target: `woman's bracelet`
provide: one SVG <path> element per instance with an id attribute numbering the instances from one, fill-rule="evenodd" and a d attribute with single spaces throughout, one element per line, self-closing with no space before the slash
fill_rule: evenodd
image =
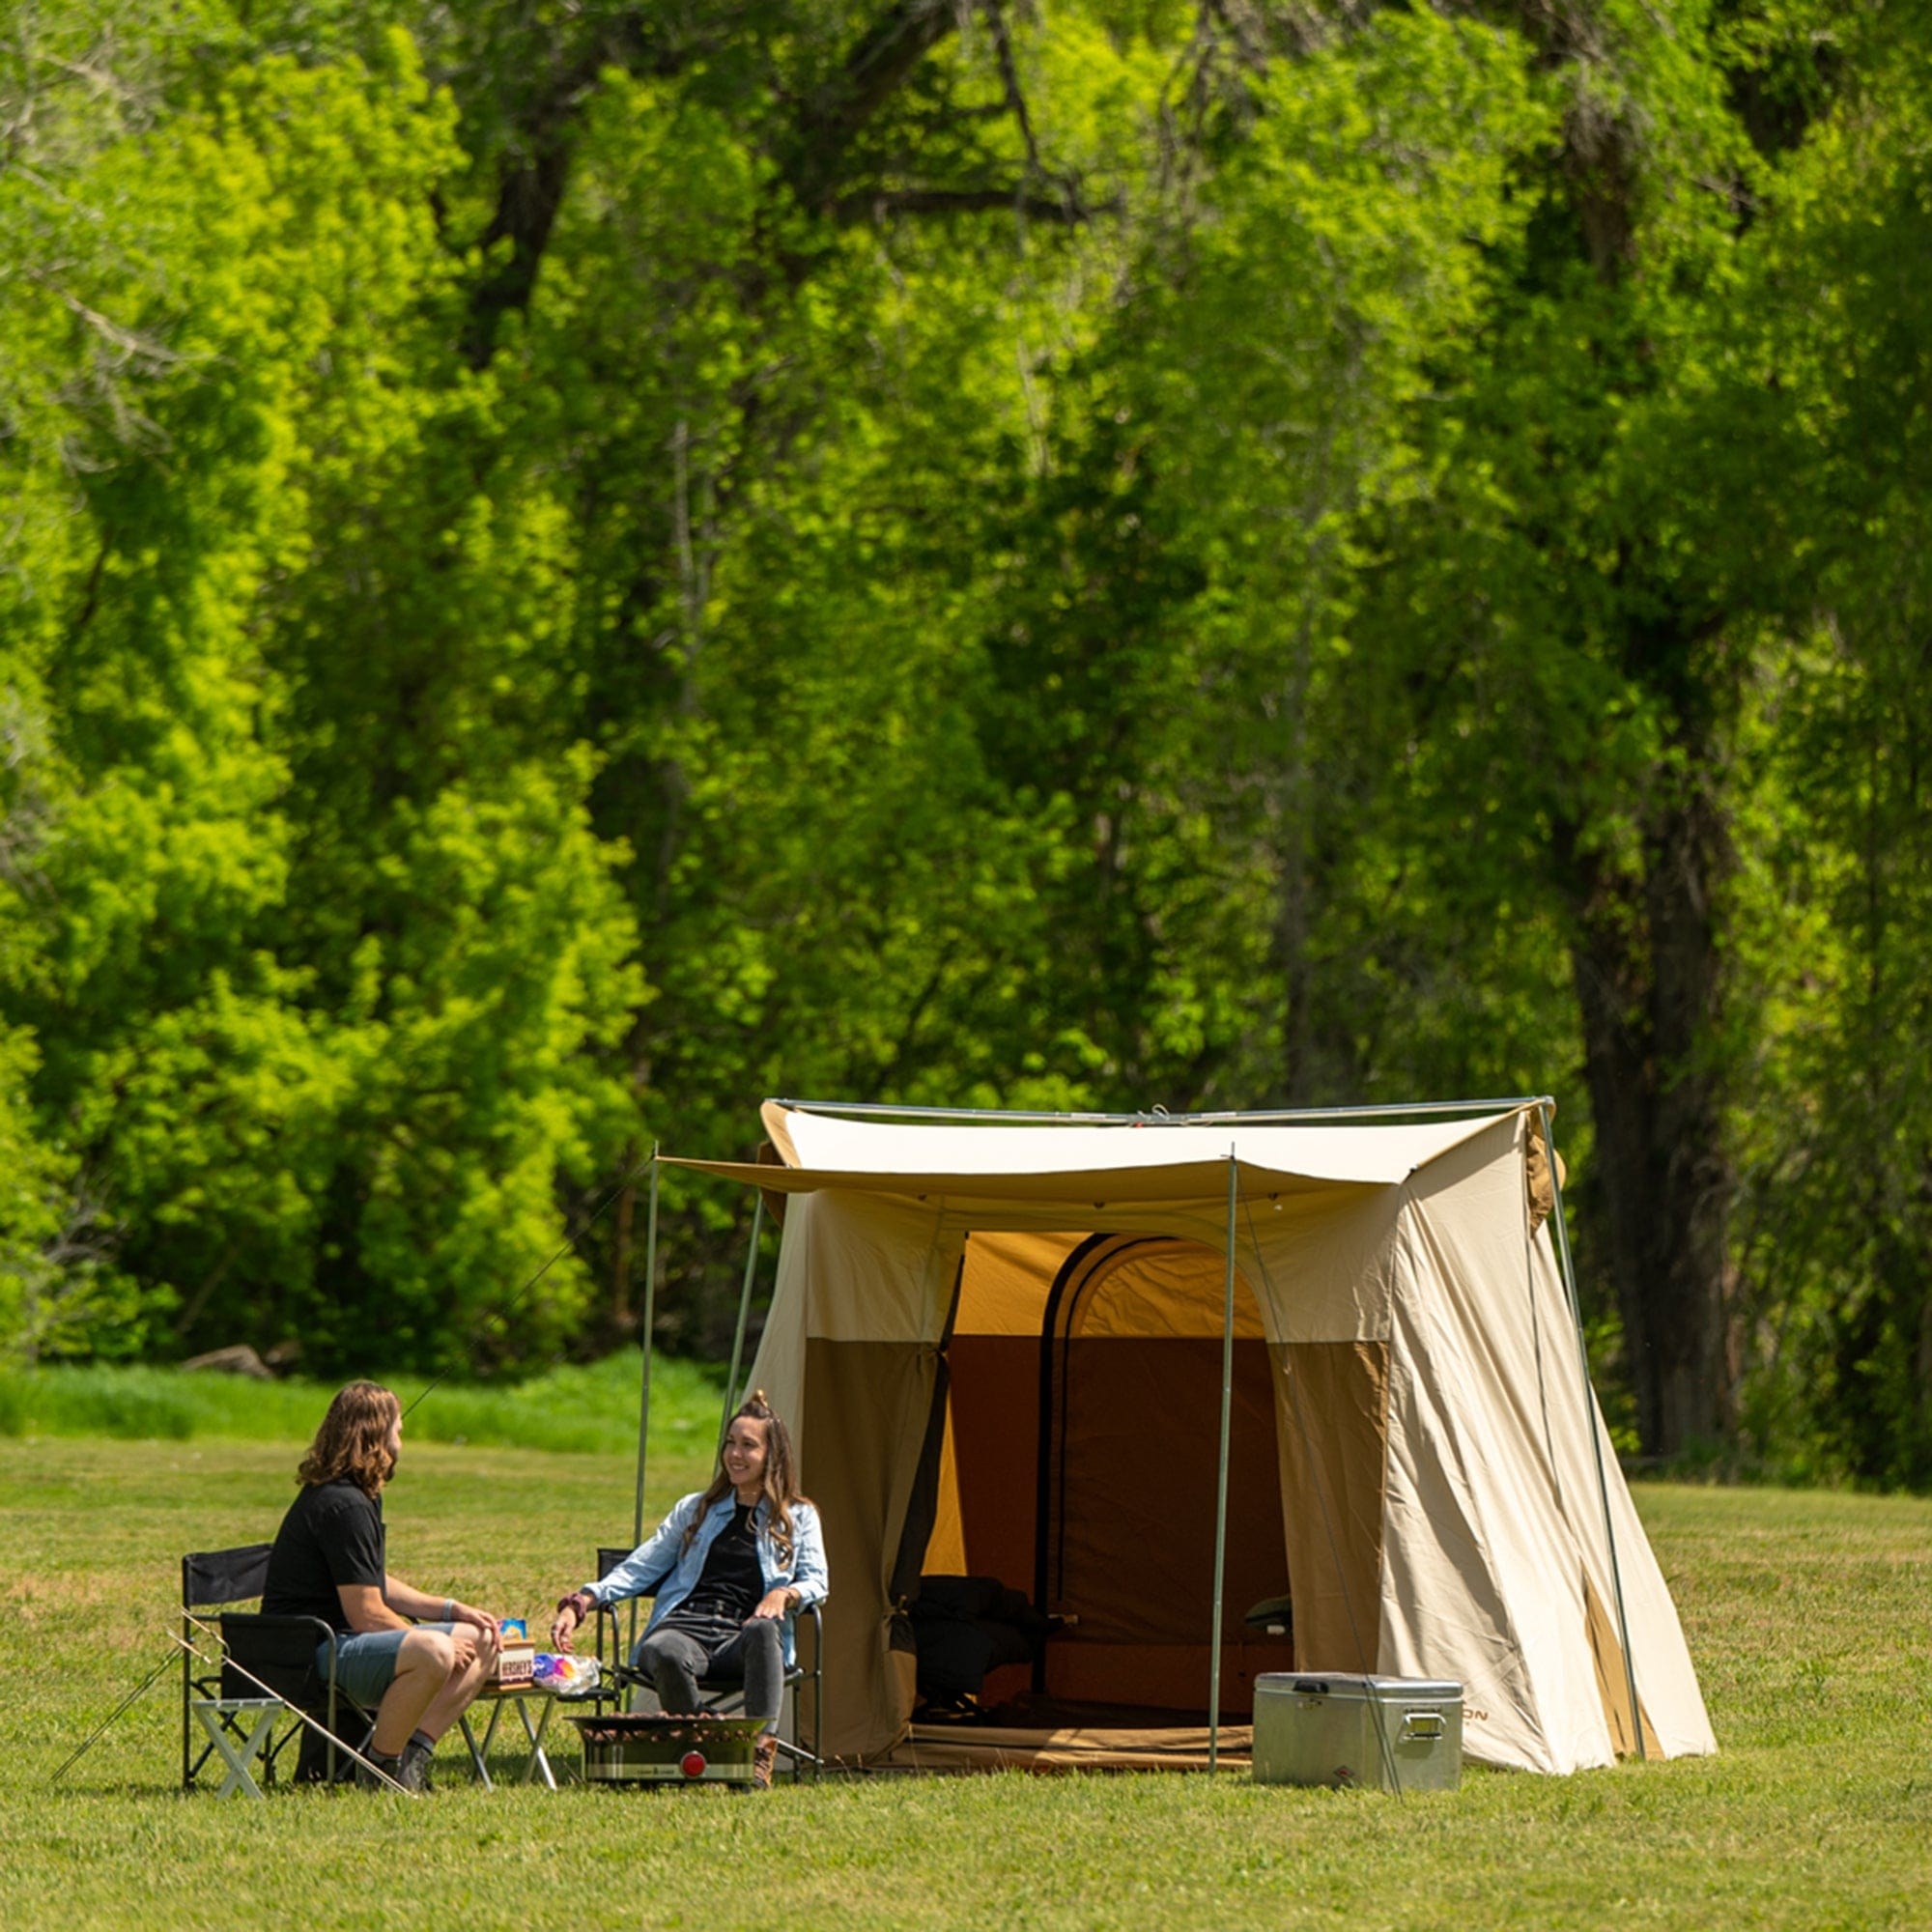
<path id="1" fill-rule="evenodd" d="M 453 1623 L 456 1605 L 454 1598 L 446 1598 L 441 1621 Z"/>

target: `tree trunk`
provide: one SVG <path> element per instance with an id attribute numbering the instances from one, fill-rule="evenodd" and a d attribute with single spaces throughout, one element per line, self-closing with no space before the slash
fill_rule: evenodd
<path id="1" fill-rule="evenodd" d="M 1667 1457 L 1726 1434 L 1733 1420 L 1736 1370 L 1726 1333 L 1732 1297 L 1726 1238 L 1734 1178 L 1722 1147 L 1723 1076 L 1714 1049 L 1722 976 L 1712 897 L 1729 864 L 1729 846 L 1721 815 L 1705 786 L 1694 776 L 1645 825 L 1641 882 L 1633 882 L 1599 852 L 1577 853 L 1571 839 L 1568 866 L 1577 895 L 1573 959 L 1595 1124 L 1599 1228 L 1621 1319 L 1642 1450 Z"/>

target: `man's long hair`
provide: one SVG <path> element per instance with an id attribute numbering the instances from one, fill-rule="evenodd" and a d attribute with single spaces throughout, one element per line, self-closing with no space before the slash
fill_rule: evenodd
<path id="1" fill-rule="evenodd" d="M 776 1548 L 788 1563 L 792 1557 L 794 1537 L 792 1506 L 808 1500 L 797 1488 L 795 1456 L 787 1428 L 768 1404 L 763 1390 L 754 1390 L 733 1414 L 725 1428 L 742 1419 L 757 1420 L 765 1427 L 766 1458 L 762 1483 L 762 1500 L 769 1505 L 767 1525 Z M 688 1548 L 712 1506 L 735 1490 L 724 1467 L 721 1445 L 719 1468 L 684 1533 L 683 1546 Z"/>
<path id="2" fill-rule="evenodd" d="M 336 1394 L 298 1472 L 298 1482 L 307 1488 L 348 1477 L 366 1494 L 374 1498 L 392 1474 L 395 1464 L 388 1444 L 389 1433 L 401 1413 L 398 1399 L 388 1388 L 368 1381 L 356 1381 L 346 1386 Z"/>

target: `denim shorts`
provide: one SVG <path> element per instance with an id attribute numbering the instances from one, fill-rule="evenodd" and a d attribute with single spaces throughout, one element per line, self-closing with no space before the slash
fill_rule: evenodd
<path id="1" fill-rule="evenodd" d="M 411 1630 L 391 1630 L 349 1634 L 336 1638 L 334 1646 L 337 1690 L 357 1704 L 372 1710 L 380 1702 L 395 1677 L 401 1646 Z M 318 1676 L 327 1681 L 329 1664 L 329 1644 L 318 1645 L 315 1665 Z M 452 1634 L 457 1625 L 439 1622 L 414 1625 L 413 1631 Z"/>

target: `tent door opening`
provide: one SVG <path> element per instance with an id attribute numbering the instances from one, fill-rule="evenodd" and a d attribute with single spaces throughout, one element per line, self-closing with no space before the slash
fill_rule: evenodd
<path id="1" fill-rule="evenodd" d="M 1000 1318 L 975 1314 L 974 1263 L 946 1352 L 946 1422 L 940 1528 L 923 1568 L 993 1577 L 1064 1623 L 1032 1668 L 1000 1670 L 986 1682 L 988 1703 L 1027 1694 L 1053 1706 L 1100 1707 L 1185 1723 L 1205 1722 L 1209 1659 L 1225 1258 L 1201 1244 L 1166 1236 L 1103 1235 L 1065 1239 L 1031 1295 L 1035 1313 L 1021 1330 L 1009 1299 Z M 1290 1597 L 1273 1376 L 1255 1297 L 1237 1276 L 1227 1578 L 1223 1604 L 1222 1713 L 1244 1721 L 1258 1671 L 1293 1668 L 1293 1642 L 1246 1624 L 1251 1607 Z"/>

